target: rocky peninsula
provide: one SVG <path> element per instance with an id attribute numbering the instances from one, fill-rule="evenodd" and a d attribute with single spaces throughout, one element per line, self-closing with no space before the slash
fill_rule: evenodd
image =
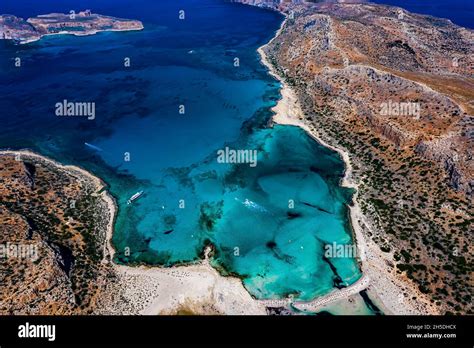
<path id="1" fill-rule="evenodd" d="M 266 314 L 265 306 L 255 301 L 245 289 L 239 279 L 221 276 L 210 264 L 207 249 L 204 260 L 191 265 L 171 267 L 131 267 L 119 265 L 112 262 L 114 250 L 110 242 L 116 210 L 115 200 L 108 192 L 105 183 L 85 170 L 75 166 L 66 166 L 30 151 L 6 151 L 0 151 L 0 276 L 3 284 L 0 288 L 0 314 L 23 315 L 118 314 Z"/>
<path id="2" fill-rule="evenodd" d="M 76 13 L 72 11 L 68 14 L 58 13 L 54 13 L 42 15 L 25 20 L 16 16 L 5 14 L 0 16 L 0 39 L 11 40 L 15 43 L 24 44 L 39 40 L 46 35 L 70 34 L 77 36 L 82 36 L 93 35 L 99 32 L 108 31 L 126 31 L 141 30 L 144 28 L 142 23 L 137 20 L 122 19 L 93 13 L 89 10 Z"/>

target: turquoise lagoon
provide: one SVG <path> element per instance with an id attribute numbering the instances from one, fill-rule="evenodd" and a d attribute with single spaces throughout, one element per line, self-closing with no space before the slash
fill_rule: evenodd
<path id="1" fill-rule="evenodd" d="M 356 260 L 351 258 L 324 258 L 324 245 L 335 242 L 345 244 L 352 243 L 347 205 L 351 200 L 351 190 L 339 186 L 345 167 L 337 154 L 320 145 L 298 128 L 289 126 L 268 126 L 271 115 L 270 109 L 279 98 L 279 83 L 272 78 L 261 64 L 256 49 L 270 39 L 281 23 L 282 17 L 274 12 L 215 0 L 150 1 L 144 0 L 91 1 L 52 0 L 45 3 L 3 0 L 4 11 L 25 17 L 55 11 L 90 8 L 99 13 L 142 20 L 146 29 L 140 32 L 104 33 L 87 37 L 48 37 L 30 45 L 16 46 L 0 40 L 0 148 L 29 148 L 62 162 L 80 165 L 106 181 L 118 204 L 113 240 L 117 262 L 134 265 L 142 263 L 167 266 L 199 260 L 205 245 L 212 244 L 215 250 L 212 262 L 222 273 L 238 275 L 250 293 L 258 298 L 279 298 L 293 295 L 301 299 L 309 299 L 354 282 L 361 276 Z M 96 102 L 96 119 L 55 117 L 54 104 L 63 100 Z M 257 150 L 257 165 L 217 163 L 217 150 L 226 148 Z M 130 205 L 125 202 L 134 193 L 143 190 L 145 194 Z M 13 66 L 14 57 L 22 57 L 22 69 Z M 186 11 L 186 20 L 180 21 L 177 15 L 180 8 Z M 125 57 L 130 58 L 131 66 L 124 68 Z M 179 112 L 181 104 L 185 107 L 184 115 Z M 236 56 L 241 64 L 234 66 Z"/>

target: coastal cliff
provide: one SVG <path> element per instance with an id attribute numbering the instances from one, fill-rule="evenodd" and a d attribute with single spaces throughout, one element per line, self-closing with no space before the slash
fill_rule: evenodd
<path id="1" fill-rule="evenodd" d="M 472 202 L 474 182 L 473 143 L 473 73 L 474 34 L 471 30 L 459 27 L 447 20 L 410 13 L 400 8 L 381 5 L 332 1 L 312 2 L 290 1 L 238 1 L 282 11 L 287 15 L 287 20 L 276 38 L 262 49 L 274 72 L 296 96 L 294 102 L 284 94 L 282 103 L 289 104 L 286 115 L 277 115 L 275 122 L 299 125 L 322 141 L 347 153 L 351 164 L 350 179 L 358 187 L 357 208 L 353 223 L 359 226 L 370 256 L 362 268 L 375 278 L 383 274 L 395 284 L 404 285 L 403 289 L 383 296 L 393 312 L 404 314 L 404 304 L 414 297 L 416 302 L 425 303 L 417 309 L 418 313 L 472 313 L 471 289 L 472 259 Z M 387 280 L 373 280 L 373 285 L 380 294 L 385 291 Z"/>

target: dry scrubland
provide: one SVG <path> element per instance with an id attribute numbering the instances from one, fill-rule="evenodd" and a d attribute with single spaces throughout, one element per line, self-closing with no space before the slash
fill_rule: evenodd
<path id="1" fill-rule="evenodd" d="M 352 166 L 352 179 L 358 186 L 357 202 L 363 217 L 359 222 L 365 236 L 378 246 L 391 273 L 402 282 L 415 285 L 440 313 L 472 313 L 473 255 L 474 140 L 474 60 L 474 33 L 444 20 L 412 14 L 393 7 L 367 4 L 362 5 L 332 3 L 295 5 L 286 2 L 270 6 L 290 14 L 279 36 L 263 49 L 277 73 L 296 94 L 303 113 L 299 120 L 308 130 L 329 144 L 348 152 Z M 408 102 L 420 105 L 420 115 L 381 115 L 381 105 L 390 102 Z"/>
<path id="2" fill-rule="evenodd" d="M 91 313 L 96 304 L 97 297 L 108 276 L 107 270 L 101 263 L 107 220 L 110 216 L 106 205 L 97 194 L 96 184 L 78 172 L 61 170 L 50 162 L 26 155 L 17 160 L 11 155 L 0 155 L 0 244 L 29 244 L 38 246 L 38 259 L 10 257 L 0 262 L 0 271 L 2 282 L 0 289 L 0 314 L 58 314 Z"/>

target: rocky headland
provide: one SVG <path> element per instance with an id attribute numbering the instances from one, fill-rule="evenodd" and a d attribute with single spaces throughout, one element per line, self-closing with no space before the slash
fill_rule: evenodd
<path id="1" fill-rule="evenodd" d="M 143 24 L 137 20 L 124 19 L 101 15 L 93 13 L 89 10 L 85 10 L 77 13 L 72 12 L 68 14 L 58 13 L 54 13 L 42 15 L 25 20 L 16 16 L 5 14 L 0 16 L 0 39 L 12 40 L 15 43 L 24 44 L 40 40 L 44 35 L 69 34 L 79 36 L 92 35 L 104 31 L 120 31 L 143 30 Z"/>
<path id="2" fill-rule="evenodd" d="M 390 312 L 401 314 L 472 313 L 472 285 L 474 165 L 473 153 L 474 143 L 474 60 L 474 33 L 447 20 L 410 13 L 400 8 L 354 1 L 268 1 L 250 0 L 240 2 L 281 11 L 287 18 L 276 38 L 260 50 L 273 74 L 283 82 L 282 99 L 275 109 L 274 122 L 292 124 L 302 127 L 322 142 L 340 152 L 348 164 L 345 184 L 357 188 L 358 192 L 351 210 L 354 230 L 359 249 L 364 251 L 363 272 L 371 277 L 373 293 L 379 296 Z"/>

